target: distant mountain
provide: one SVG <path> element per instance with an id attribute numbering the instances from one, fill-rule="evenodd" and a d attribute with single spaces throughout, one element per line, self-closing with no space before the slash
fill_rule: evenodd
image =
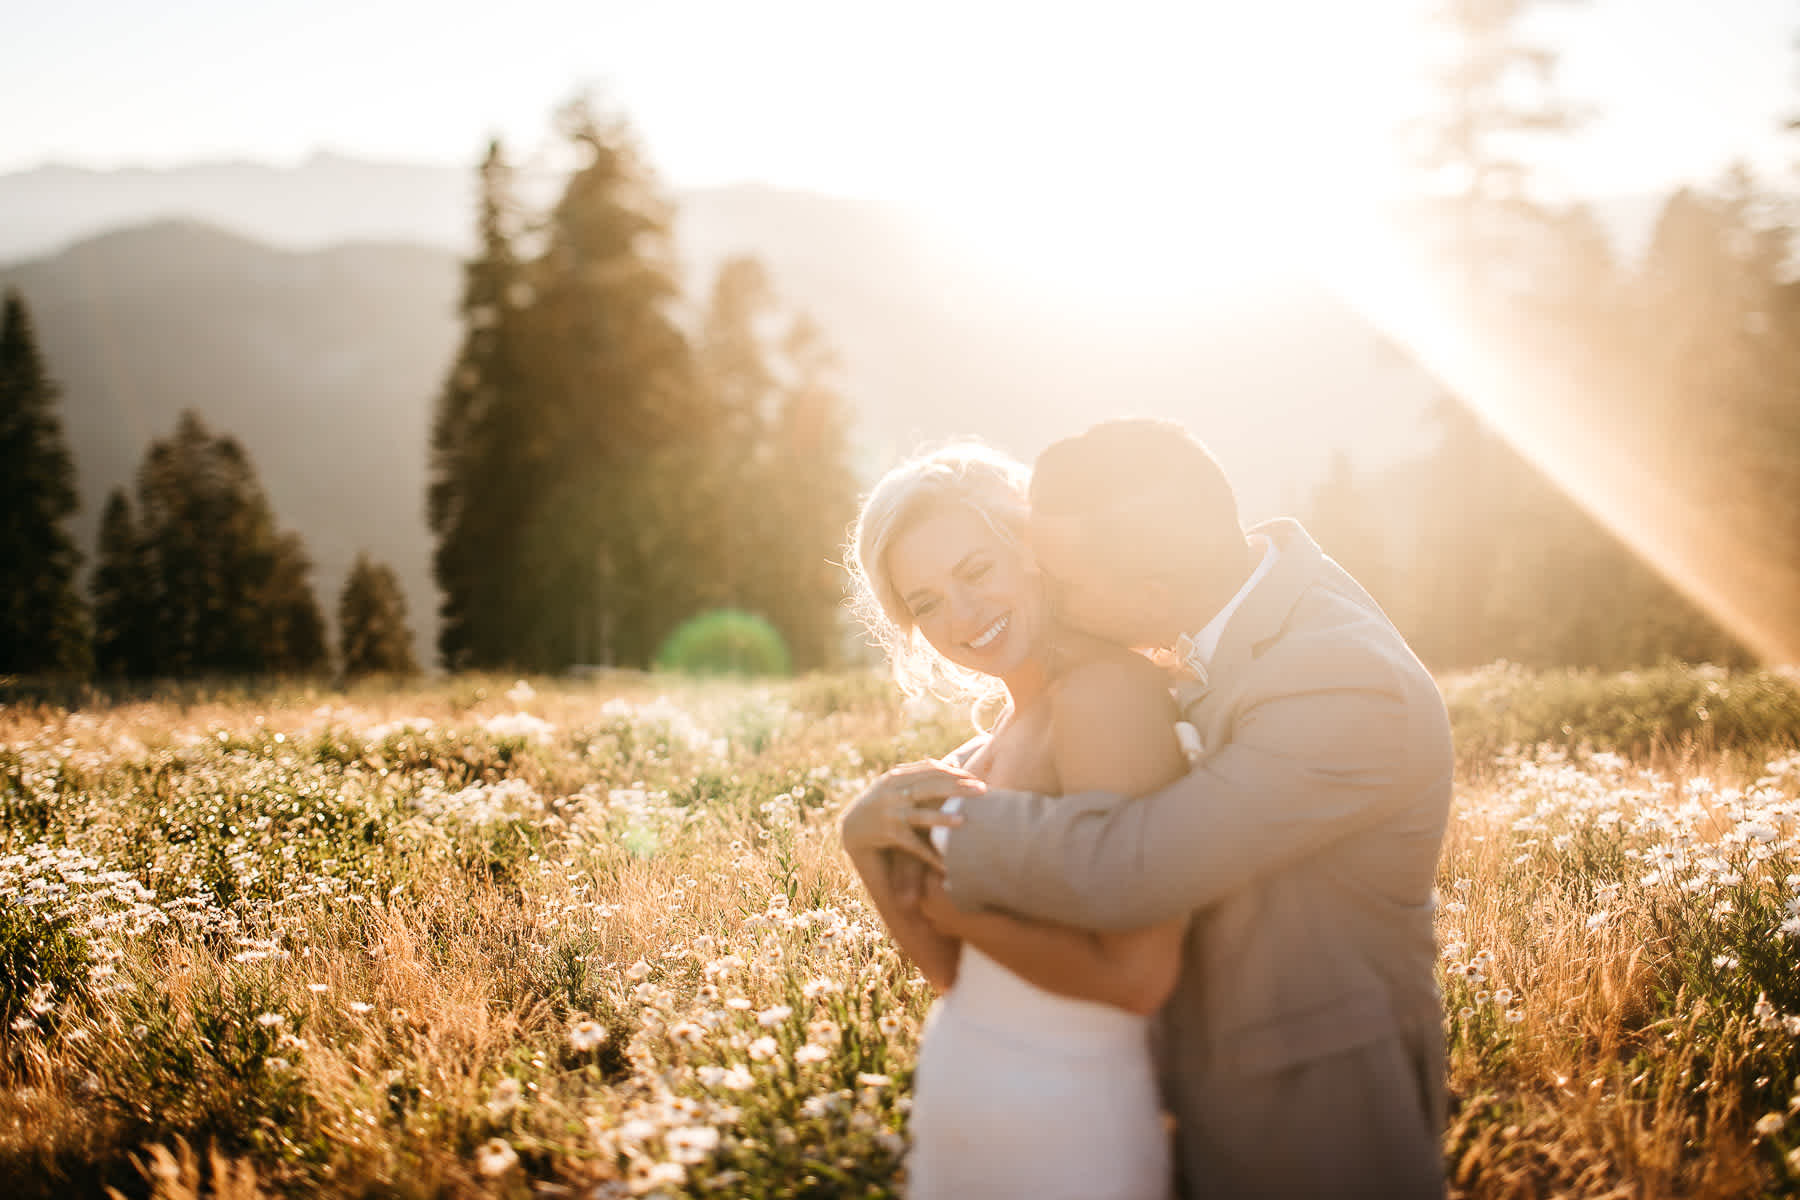
<path id="1" fill-rule="evenodd" d="M 216 431 L 233 434 L 246 444 L 282 525 L 301 531 L 318 566 L 314 579 L 322 606 L 334 616 L 338 590 L 358 549 L 393 564 L 406 590 L 411 618 L 429 647 L 436 609 L 424 515 L 425 466 L 431 392 L 456 346 L 457 260 L 446 250 L 393 244 L 349 245 L 307 253 L 279 251 L 209 226 L 171 221 L 96 237 L 52 257 L 0 272 L 0 285 L 19 288 L 30 306 L 50 369 L 63 388 L 62 414 L 76 462 L 80 493 L 79 540 L 89 552 L 106 493 L 131 480 L 150 438 L 169 435 L 181 410 L 192 406 Z"/>
<path id="2" fill-rule="evenodd" d="M 168 219 L 185 219 L 216 225 L 284 249 L 317 249 L 345 241 L 414 241 L 460 250 L 471 241 L 475 172 L 449 167 L 378 163 L 321 154 L 292 169 L 252 163 L 211 163 L 162 169 L 130 168 L 103 171 L 53 164 L 0 176 L 0 262 L 44 255 L 103 232 Z"/>
<path id="3" fill-rule="evenodd" d="M 78 236 L 55 252 L 0 270 L 0 286 L 19 286 L 31 307 L 63 400 L 84 501 L 79 536 L 88 547 L 106 491 L 128 480 L 150 438 L 168 432 L 180 408 L 195 406 L 216 429 L 238 435 L 254 457 L 281 522 L 300 530 L 317 559 L 319 598 L 329 607 L 358 548 L 391 562 L 400 574 L 428 657 L 436 619 L 423 507 L 430 408 L 461 333 L 456 316 L 463 225 L 473 225 L 469 181 L 456 172 L 320 159 L 292 171 L 248 166 L 105 174 L 50 168 L 0 178 L 0 228 L 13 243 Z M 1236 480 L 1248 519 L 1304 508 L 1333 451 L 1344 451 L 1365 470 L 1417 453 L 1435 436 L 1426 415 L 1436 387 L 1333 296 L 1297 278 L 1272 279 L 1205 306 L 1172 306 L 1152 322 L 1084 311 L 1055 297 L 1020 295 L 974 271 L 946 244 L 879 206 L 752 186 L 681 195 L 676 240 L 696 299 L 724 255 L 757 253 L 785 297 L 818 319 L 841 352 L 863 470 L 873 473 L 924 441 L 979 435 L 1021 456 L 1109 414 L 1174 416 L 1202 434 Z M 58 235 L 104 219 L 134 227 Z"/>

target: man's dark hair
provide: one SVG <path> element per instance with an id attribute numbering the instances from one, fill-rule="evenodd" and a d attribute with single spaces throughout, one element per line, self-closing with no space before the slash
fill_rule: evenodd
<path id="1" fill-rule="evenodd" d="M 1089 545 L 1103 548 L 1123 566 L 1153 567 L 1158 561 L 1182 573 L 1242 562 L 1245 543 L 1235 494 L 1226 475 L 1207 447 L 1177 422 L 1154 418 L 1118 418 L 1098 423 L 1082 433 L 1050 444 L 1037 458 L 1031 479 L 1030 502 L 1035 515 L 1077 519 Z"/>

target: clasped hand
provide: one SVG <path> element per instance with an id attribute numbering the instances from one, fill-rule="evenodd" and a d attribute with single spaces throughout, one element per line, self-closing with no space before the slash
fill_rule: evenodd
<path id="1" fill-rule="evenodd" d="M 954 827 L 961 824 L 961 815 L 940 812 L 941 805 L 952 796 L 975 797 L 986 791 L 984 782 L 972 774 L 934 759 L 895 767 L 876 779 L 845 811 L 840 820 L 840 838 L 854 861 L 866 862 L 888 851 L 914 858 L 941 872 L 942 859 L 925 834 L 933 827 Z"/>

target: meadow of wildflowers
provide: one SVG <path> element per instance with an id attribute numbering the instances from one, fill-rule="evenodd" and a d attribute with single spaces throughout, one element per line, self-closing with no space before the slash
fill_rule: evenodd
<path id="1" fill-rule="evenodd" d="M 861 784 L 892 763 L 948 749 L 966 734 L 966 717 L 942 706 L 901 705 L 879 678 L 843 676 L 749 685 L 626 675 L 579 682 L 460 678 L 409 689 L 293 690 L 58 707 L 9 703 L 0 718 L 0 1195 L 99 1196 L 870 1196 L 899 1196 L 912 1056 L 930 991 L 889 945 L 836 846 L 835 815 Z M 1441 870 L 1439 927 L 1454 1110 L 1444 1147 L 1459 1196 L 1800 1196 L 1800 683 L 1779 673 L 1539 678 L 1499 668 L 1446 683 L 1462 749 L 1458 802 Z M 1658 725 L 1616 708 L 1644 687 L 1668 711 Z"/>

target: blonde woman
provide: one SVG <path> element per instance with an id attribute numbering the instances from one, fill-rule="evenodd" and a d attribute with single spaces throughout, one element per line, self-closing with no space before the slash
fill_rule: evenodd
<path id="1" fill-rule="evenodd" d="M 1172 1192 L 1169 1149 L 1149 1048 L 1149 1021 L 1179 978 L 1185 919 L 1123 933 L 1102 934 L 995 912 L 959 913 L 907 855 L 855 852 L 852 859 L 891 935 L 939 993 L 922 1034 L 911 1123 L 909 1194 L 916 1200 L 987 1197 L 1159 1200 Z M 1000 706 L 990 730 L 951 756 L 959 768 L 988 785 L 1052 795 L 1096 790 L 1134 796 L 1157 790 L 1185 772 L 1167 677 L 1143 656 L 1061 626 L 1025 542 L 1027 468 L 986 447 L 962 443 L 914 459 L 890 471 L 867 497 L 849 555 L 863 616 L 888 650 L 900 686 L 910 692 L 947 685 Z M 843 838 L 851 847 L 872 841 L 850 825 L 875 811 L 864 807 L 847 813 Z"/>

